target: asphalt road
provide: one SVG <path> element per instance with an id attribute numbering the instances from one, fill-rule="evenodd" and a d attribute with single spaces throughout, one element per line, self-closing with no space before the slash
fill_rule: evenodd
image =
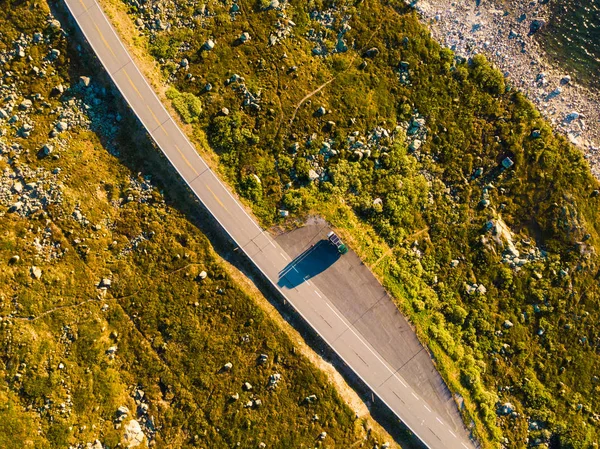
<path id="1" fill-rule="evenodd" d="M 384 360 L 397 369 L 397 372 L 410 387 L 458 434 L 464 428 L 463 423 L 452 395 L 435 367 L 429 354 L 422 345 L 408 321 L 401 313 L 391 297 L 371 272 L 351 249 L 342 258 L 333 246 L 327 242 L 327 233 L 331 230 L 326 221 L 317 217 L 310 217 L 302 226 L 281 234 L 275 238 L 288 254 L 294 257 L 293 266 L 312 282 L 352 324 L 355 330 L 368 341 Z M 279 284 L 289 286 L 287 279 L 282 279 Z"/>
<path id="2" fill-rule="evenodd" d="M 95 0 L 64 0 L 67 6 L 96 55 L 127 102 L 148 132 L 186 183 L 234 241 L 248 256 L 262 273 L 284 296 L 303 318 L 362 380 L 418 437 L 428 447 L 438 449 L 468 449 L 476 447 L 465 435 L 464 427 L 459 433 L 454 425 L 435 412 L 428 404 L 401 376 L 397 368 L 388 362 L 352 324 L 350 319 L 318 288 L 294 267 L 289 265 L 292 260 L 286 253 L 250 216 L 202 159 L 163 106 L 124 47 L 115 31 Z"/>

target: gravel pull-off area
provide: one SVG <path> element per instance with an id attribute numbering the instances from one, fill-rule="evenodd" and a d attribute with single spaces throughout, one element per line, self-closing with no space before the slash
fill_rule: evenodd
<path id="1" fill-rule="evenodd" d="M 576 83 L 574 74 L 570 74 L 550 60 L 534 38 L 534 34 L 544 27 L 550 15 L 548 2 L 537 2 L 458 0 L 450 4 L 444 0 L 417 1 L 414 5 L 423 18 L 429 23 L 434 37 L 442 44 L 454 50 L 458 56 L 470 57 L 481 52 L 494 62 L 510 81 L 513 86 L 521 90 L 534 102 L 545 117 L 552 123 L 556 130 L 567 136 L 571 142 L 582 149 L 596 178 L 600 178 L 600 96 L 597 92 Z"/>

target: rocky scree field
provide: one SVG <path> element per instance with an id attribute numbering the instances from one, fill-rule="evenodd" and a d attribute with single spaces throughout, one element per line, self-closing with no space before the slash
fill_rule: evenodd
<path id="1" fill-rule="evenodd" d="M 9 2 L 0 12 L 0 261 L 0 448 L 107 448 L 120 447 L 195 448 L 216 447 L 267 448 L 312 447 L 390 447 L 389 438 L 373 429 L 344 403 L 328 379 L 298 351 L 296 345 L 237 283 L 196 226 L 179 209 L 186 210 L 185 195 L 176 202 L 161 193 L 160 169 L 156 178 L 150 170 L 161 166 L 132 114 L 123 108 L 93 62 L 77 42 L 69 37 L 73 31 L 54 17 L 45 2 Z"/>
<path id="2" fill-rule="evenodd" d="M 480 54 L 466 60 L 439 46 L 411 9 L 396 1 L 259 1 L 195 2 L 123 0 L 104 3 L 120 14 L 127 10 L 136 33 L 127 38 L 156 58 L 169 89 L 168 96 L 199 142 L 208 139 L 223 174 L 266 226 L 292 227 L 308 214 L 320 214 L 334 224 L 397 299 L 398 307 L 411 318 L 421 339 L 428 345 L 444 378 L 456 396 L 466 420 L 484 447 L 592 447 L 599 437 L 600 356 L 597 261 L 599 187 L 581 153 L 556 133 L 532 105 Z"/>

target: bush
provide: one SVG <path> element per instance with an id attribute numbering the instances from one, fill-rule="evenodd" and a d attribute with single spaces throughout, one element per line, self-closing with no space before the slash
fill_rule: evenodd
<path id="1" fill-rule="evenodd" d="M 200 99 L 193 94 L 188 92 L 181 93 L 171 86 L 166 92 L 166 96 L 171 100 L 173 106 L 184 122 L 188 124 L 197 122 L 202 110 L 202 105 Z"/>

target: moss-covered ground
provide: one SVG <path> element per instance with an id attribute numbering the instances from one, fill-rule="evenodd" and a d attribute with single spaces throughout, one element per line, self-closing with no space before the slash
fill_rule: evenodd
<path id="1" fill-rule="evenodd" d="M 202 152 L 215 151 L 221 171 L 264 224 L 288 225 L 307 213 L 322 214 L 335 225 L 397 298 L 398 305 L 413 321 L 421 338 L 427 343 L 451 389 L 463 396 L 465 421 L 473 421 L 483 447 L 593 447 L 599 436 L 600 403 L 597 257 L 599 188 L 580 152 L 554 133 L 527 99 L 513 89 L 482 56 L 466 62 L 434 42 L 414 12 L 395 0 L 254 2 L 159 2 L 158 6 L 130 0 L 123 3 L 110 2 L 116 12 L 126 10 L 137 20 L 135 42 L 159 61 L 165 81 L 180 92 L 187 92 L 202 100 L 202 112 L 194 118 L 193 133 L 202 141 L 206 135 L 211 148 L 201 145 Z M 251 39 L 241 44 L 242 32 L 248 32 Z M 207 51 L 209 39 L 216 45 Z"/>
<path id="2" fill-rule="evenodd" d="M 2 108 L 17 118 L 1 120 L 0 155 L 0 443 L 1 449 L 90 447 L 96 440 L 109 449 L 123 444 L 124 426 L 136 418 L 145 434 L 143 445 L 161 448 L 212 448 L 371 447 L 390 439 L 348 408 L 324 373 L 315 367 L 257 302 L 233 280 L 231 268 L 220 259 L 194 223 L 202 218 L 192 213 L 196 206 L 177 185 L 166 184 L 170 176 L 131 113 L 124 109 L 77 41 L 66 37 L 67 25 L 47 20 L 50 10 L 44 2 L 10 2 L 0 10 L 0 52 L 2 56 Z M 68 128 L 51 137 L 55 124 L 65 120 Z M 20 135 L 24 122 L 34 127 L 27 138 Z M 169 197 L 162 196 L 161 186 L 175 192 Z M 40 151 L 45 143 L 53 148 L 47 155 Z M 127 406 L 128 413 L 117 412 L 120 406 Z M 61 192 L 55 197 L 47 196 L 48 191 Z M 32 106 L 20 106 L 29 98 Z"/>

